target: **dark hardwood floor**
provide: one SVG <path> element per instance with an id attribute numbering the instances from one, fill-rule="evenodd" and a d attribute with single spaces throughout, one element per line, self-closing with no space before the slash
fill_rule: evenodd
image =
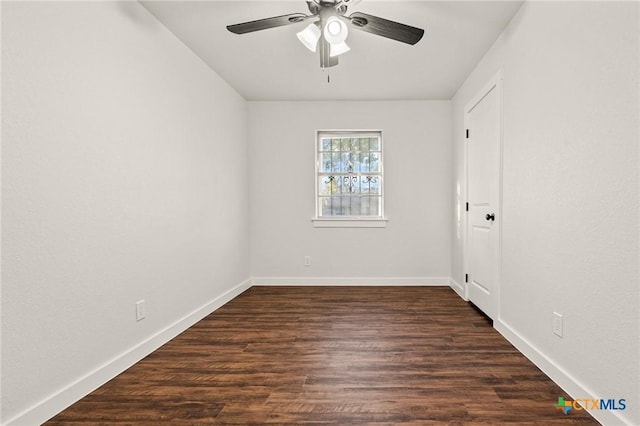
<path id="1" fill-rule="evenodd" d="M 120 375 L 50 420 L 47 424 L 203 424 L 208 423 L 231 424 L 348 424 L 352 423 L 409 424 L 570 424 L 598 424 L 587 413 L 573 410 L 565 415 L 553 406 L 559 396 L 568 397 L 565 393 L 494 330 L 488 320 L 446 287 L 253 287 Z"/>

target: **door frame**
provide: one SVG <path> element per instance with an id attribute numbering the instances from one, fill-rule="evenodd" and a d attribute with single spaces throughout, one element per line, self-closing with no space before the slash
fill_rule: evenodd
<path id="1" fill-rule="evenodd" d="M 499 143 L 498 194 L 499 201 L 496 207 L 496 213 L 499 219 L 497 224 L 498 256 L 495 267 L 496 271 L 495 289 L 493 291 L 492 300 L 494 304 L 494 322 L 500 318 L 500 300 L 502 276 L 502 245 L 503 207 L 503 142 L 504 138 L 503 99 L 503 81 L 502 70 L 498 70 L 489 80 L 471 99 L 465 106 L 464 111 L 463 129 L 464 151 L 464 195 L 463 200 L 465 204 L 469 201 L 469 153 L 468 140 L 465 135 L 468 128 L 468 116 L 472 109 L 480 103 L 492 90 L 496 90 L 499 106 L 499 127 L 500 139 Z M 470 224 L 469 213 L 465 207 L 464 211 L 463 236 L 463 276 L 469 272 L 469 228 Z M 464 294 L 465 300 L 469 301 L 469 283 L 465 279 L 464 286 Z"/>

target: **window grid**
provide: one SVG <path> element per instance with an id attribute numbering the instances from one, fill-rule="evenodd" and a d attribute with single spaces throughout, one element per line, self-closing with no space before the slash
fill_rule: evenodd
<path id="1" fill-rule="evenodd" d="M 317 140 L 317 215 L 321 218 L 383 218 L 383 190 L 382 138 L 380 132 L 368 132 L 354 131 L 352 132 L 319 132 Z"/>

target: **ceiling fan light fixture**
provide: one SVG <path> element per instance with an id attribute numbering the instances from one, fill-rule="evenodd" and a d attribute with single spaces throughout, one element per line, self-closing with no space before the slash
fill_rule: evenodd
<path id="1" fill-rule="evenodd" d="M 342 30 L 342 26 L 341 26 L 339 21 L 335 20 L 331 20 L 327 25 L 326 28 L 329 33 L 333 36 L 338 36 Z"/>
<path id="2" fill-rule="evenodd" d="M 324 25 L 323 33 L 326 40 L 333 45 L 333 44 L 337 44 L 342 43 L 346 40 L 348 33 L 348 27 L 341 19 L 336 16 L 330 16 L 326 21 Z"/>
<path id="3" fill-rule="evenodd" d="M 297 37 L 303 45 L 313 52 L 316 52 L 318 42 L 321 36 L 321 31 L 315 23 L 311 23 L 303 30 L 297 33 Z"/>
<path id="4" fill-rule="evenodd" d="M 330 57 L 334 57 L 340 55 L 349 51 L 350 47 L 344 41 L 340 43 L 334 43 L 330 44 Z"/>

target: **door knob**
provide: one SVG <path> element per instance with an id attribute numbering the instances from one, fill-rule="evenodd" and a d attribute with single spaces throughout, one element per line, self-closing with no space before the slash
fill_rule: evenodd
<path id="1" fill-rule="evenodd" d="M 494 221 L 495 219 L 495 214 L 493 213 L 489 214 L 487 214 L 485 218 L 486 218 L 487 221 Z"/>

